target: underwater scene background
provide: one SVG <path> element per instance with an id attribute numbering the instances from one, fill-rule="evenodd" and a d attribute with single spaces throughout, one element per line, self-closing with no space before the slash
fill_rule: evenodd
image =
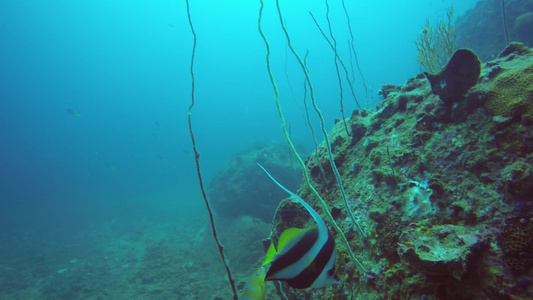
<path id="1" fill-rule="evenodd" d="M 348 197 L 346 207 L 339 194 L 319 118 L 312 108 L 303 70 L 287 45 L 274 0 L 265 0 L 261 27 L 270 45 L 270 61 L 289 135 L 303 161 L 314 187 L 323 195 L 332 216 L 365 270 L 358 269 L 320 204 L 302 178 L 302 171 L 283 136 L 265 59 L 266 49 L 258 29 L 259 1 L 188 0 L 197 41 L 194 63 L 195 104 L 191 114 L 203 180 L 238 293 L 252 299 L 462 299 L 525 299 L 533 296 L 533 230 L 531 197 L 533 193 L 532 152 L 533 96 L 532 73 L 533 1 L 521 0 L 279 1 L 283 19 L 296 51 L 306 62 L 334 158 Z M 0 299 L 232 299 L 233 295 L 215 243 L 199 185 L 187 120 L 187 109 L 191 102 L 191 59 L 193 40 L 185 1 L 23 1 L 0 2 Z M 268 246 L 285 228 L 313 226 L 307 212 L 270 181 L 256 165 L 259 161 L 281 183 L 307 201 L 322 216 L 336 240 L 338 284 L 319 289 L 295 290 L 283 283 L 258 281 L 257 272 Z M 471 48 L 482 64 L 470 87 L 452 85 L 457 75 L 462 83 L 470 73 L 447 74 L 445 46 L 429 40 L 431 33 L 439 37 L 438 28 L 454 39 L 449 49 Z M 330 40 L 334 34 L 338 57 L 345 63 L 348 82 L 334 52 L 309 15 L 310 11 Z M 360 238 L 345 207 L 354 212 L 367 237 Z M 266 289 L 266 295 L 247 295 L 250 285 Z M 436 74 L 437 84 L 428 81 L 421 71 Z M 433 51 L 443 57 L 426 60 L 421 55 Z M 471 286 L 476 273 L 484 284 Z"/>

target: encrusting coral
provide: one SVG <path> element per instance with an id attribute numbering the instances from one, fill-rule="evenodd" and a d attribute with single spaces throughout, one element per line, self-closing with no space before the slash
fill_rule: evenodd
<path id="1" fill-rule="evenodd" d="M 509 57 L 509 72 L 501 72 L 499 64 L 494 64 L 490 66 L 494 71 L 494 80 L 492 83 L 494 86 L 489 93 L 489 98 L 485 105 L 488 111 L 493 115 L 507 117 L 521 117 L 533 121 L 533 65 L 522 64 L 523 59 L 515 53 L 511 53 Z M 521 46 L 516 43 L 512 43 L 506 51 L 521 52 Z"/>

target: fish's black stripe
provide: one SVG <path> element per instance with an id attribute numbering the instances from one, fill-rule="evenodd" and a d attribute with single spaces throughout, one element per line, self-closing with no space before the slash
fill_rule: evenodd
<path id="1" fill-rule="evenodd" d="M 288 267 L 296 262 L 304 256 L 313 246 L 317 242 L 319 235 L 318 227 L 314 227 L 316 228 L 311 229 L 304 233 L 303 237 L 290 249 L 284 254 L 280 256 L 273 261 L 266 275 L 265 280 L 268 280 L 271 276 Z"/>
<path id="2" fill-rule="evenodd" d="M 315 259 L 311 265 L 310 265 L 298 275 L 291 279 L 287 280 L 287 284 L 292 287 L 298 289 L 304 289 L 310 287 L 324 270 L 333 253 L 335 249 L 335 243 L 334 239 L 332 235 L 328 229 L 328 239 L 324 246 L 323 246 Z"/>

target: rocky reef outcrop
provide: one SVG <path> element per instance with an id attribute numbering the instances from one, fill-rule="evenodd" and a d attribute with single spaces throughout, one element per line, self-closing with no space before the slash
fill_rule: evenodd
<path id="1" fill-rule="evenodd" d="M 263 173 L 256 163 L 261 164 L 271 172 L 282 184 L 291 189 L 295 190 L 301 184 L 301 169 L 297 168 L 297 163 L 291 164 L 291 159 L 288 147 L 284 143 L 274 142 L 268 145 L 257 145 L 240 153 L 225 163 L 219 170 L 210 184 L 209 198 L 218 214 L 228 217 L 234 217 L 246 215 L 262 219 L 265 222 L 269 223 L 280 201 L 286 197 L 285 192 L 277 188 L 274 183 L 262 177 Z M 301 153 L 305 153 L 304 149 L 300 146 Z"/>
<path id="2" fill-rule="evenodd" d="M 409 80 L 403 85 L 387 85 L 382 88 L 384 99 L 374 110 L 356 110 L 347 121 L 348 134 L 341 121 L 337 123 L 329 134 L 335 163 L 341 175 L 351 209 L 368 237 L 364 239 L 357 233 L 342 201 L 323 144 L 307 158 L 306 164 L 314 185 L 327 202 L 334 218 L 343 230 L 353 251 L 369 272 L 364 273 L 353 264 L 334 230 L 339 252 L 336 267 L 341 283 L 321 290 L 296 291 L 280 285 L 287 299 L 525 299 L 533 296 L 533 93 L 533 52 L 521 44 L 513 43 L 495 59 L 481 65 L 481 73 L 475 85 L 463 93 L 442 99 L 433 93 L 429 82 L 423 74 Z M 278 207 L 274 221 L 273 238 L 288 226 L 302 227 L 313 224 L 301 206 L 287 198 Z M 305 199 L 327 220 L 308 187 L 302 186 L 297 194 Z"/>
<path id="3" fill-rule="evenodd" d="M 468 47 L 475 51 L 482 61 L 494 60 L 506 43 L 505 27 L 502 14 L 502 0 L 479 0 L 474 7 L 458 18 L 456 24 L 459 34 L 457 40 L 459 46 L 464 47 Z M 523 42 L 526 46 L 533 47 L 533 1 L 529 0 L 505 0 L 505 8 L 507 25 L 507 29 L 509 36 L 509 41 Z"/>

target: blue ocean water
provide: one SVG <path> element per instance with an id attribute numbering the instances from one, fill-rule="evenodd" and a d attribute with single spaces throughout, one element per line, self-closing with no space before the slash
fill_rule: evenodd
<path id="1" fill-rule="evenodd" d="M 1 278 L 23 265 L 23 260 L 39 257 L 43 269 L 31 278 L 21 277 L 16 283 L 4 281 L 2 288 L 12 298 L 37 285 L 38 279 L 57 275 L 63 259 L 68 267 L 81 255 L 92 255 L 77 248 L 90 244 L 98 251 L 93 239 L 84 240 L 82 236 L 94 234 L 101 224 L 114 224 L 105 238 L 132 233 L 157 223 L 186 221 L 197 227 L 207 221 L 197 182 L 186 117 L 191 97 L 190 65 L 192 40 L 184 1 L 21 1 L 0 2 L 0 234 Z M 265 46 L 257 31 L 259 1 L 240 0 L 234 1 L 190 0 L 191 14 L 198 38 L 195 61 L 196 104 L 193 109 L 193 124 L 206 183 L 210 180 L 225 161 L 252 144 L 283 140 L 265 63 Z M 460 15 L 475 4 L 475 0 L 459 1 L 346 1 L 355 38 L 355 47 L 368 89 L 368 98 L 357 70 L 354 81 L 357 98 L 364 108 L 374 107 L 380 100 L 378 92 L 383 83 L 400 84 L 419 73 L 414 40 L 427 19 L 444 18 L 447 7 L 454 6 L 456 15 Z M 325 30 L 325 5 L 323 1 L 281 1 L 284 18 L 296 49 L 302 57 L 309 49 L 308 65 L 316 91 L 317 100 L 329 128 L 339 116 L 338 85 L 331 50 L 308 15 L 311 10 Z M 311 149 L 312 145 L 301 104 L 304 77 L 299 66 L 287 47 L 272 1 L 266 1 L 262 27 L 271 45 L 273 70 L 279 89 L 285 117 L 291 125 L 292 135 Z M 348 57 L 349 36 L 341 4 L 338 0 L 329 2 L 332 25 L 342 57 Z M 357 106 L 345 88 L 345 111 L 350 112 Z M 22 272 L 33 272 L 27 266 Z"/>

